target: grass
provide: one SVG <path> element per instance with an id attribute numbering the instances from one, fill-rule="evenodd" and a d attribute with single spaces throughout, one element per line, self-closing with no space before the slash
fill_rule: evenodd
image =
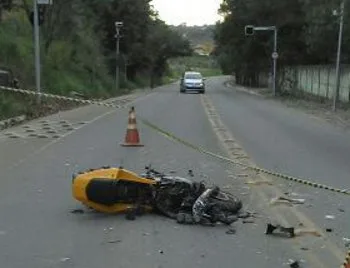
<path id="1" fill-rule="evenodd" d="M 171 73 L 170 78 L 174 78 L 177 79 L 181 77 L 181 75 L 184 71 L 191 70 L 201 72 L 203 76 L 207 77 L 216 76 L 222 75 L 221 69 L 220 69 L 215 61 L 211 57 L 195 55 L 195 56 L 177 58 L 169 60 L 170 72 Z"/>
<path id="2" fill-rule="evenodd" d="M 42 91 L 49 93 L 63 95 L 69 95 L 73 91 L 77 92 L 83 95 L 87 98 L 105 98 L 120 95 L 126 92 L 125 88 L 120 90 L 120 92 L 115 92 L 115 85 L 113 77 L 109 75 L 99 45 L 96 44 L 96 37 L 92 31 L 86 28 L 86 33 L 80 35 L 80 38 L 74 40 L 54 40 L 47 51 L 41 46 L 41 63 Z M 3 20 L 0 25 L 0 68 L 5 67 L 11 69 L 14 75 L 19 81 L 20 88 L 27 89 L 35 89 L 34 55 L 32 32 L 32 27 L 28 20 L 24 10 L 14 10 L 9 13 L 6 13 Z M 58 102 L 44 101 L 42 106 L 36 107 L 33 97 L 25 96 L 8 92 L 2 92 L 0 96 L 0 120 L 6 118 L 23 114 L 42 114 L 46 110 L 58 106 Z M 132 84 L 124 83 L 125 87 L 136 87 Z M 45 36 L 41 35 L 41 44 L 43 44 Z M 62 105 L 65 107 L 71 106 L 69 105 Z"/>
<path id="3" fill-rule="evenodd" d="M 107 98 L 127 93 L 131 90 L 141 87 L 148 87 L 150 83 L 148 74 L 141 74 L 133 81 L 122 81 L 120 90 L 116 93 L 114 78 L 108 71 L 104 57 L 97 42 L 98 38 L 89 27 L 79 30 L 79 35 L 73 39 L 54 39 L 48 49 L 44 49 L 45 35 L 41 34 L 41 84 L 42 92 L 70 96 L 73 91 L 82 95 L 86 98 Z M 19 87 L 23 89 L 35 89 L 34 51 L 33 46 L 32 27 L 24 10 L 20 9 L 6 13 L 0 25 L 0 65 L 10 69 L 19 81 Z M 36 117 L 71 107 L 73 105 L 52 100 L 44 100 L 41 106 L 37 106 L 33 97 L 9 92 L 0 92 L 0 120 L 6 118 L 24 114 L 30 117 Z M 178 79 L 184 71 L 190 69 L 200 71 L 205 77 L 221 75 L 221 71 L 216 64 L 210 57 L 202 56 L 193 56 L 173 59 L 168 61 L 169 69 L 161 80 L 157 81 L 157 85 L 171 83 Z"/>

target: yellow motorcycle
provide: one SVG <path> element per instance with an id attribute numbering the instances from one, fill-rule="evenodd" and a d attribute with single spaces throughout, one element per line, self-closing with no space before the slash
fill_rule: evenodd
<path id="1" fill-rule="evenodd" d="M 176 176 L 172 176 L 161 173 L 148 166 L 145 173 L 140 175 L 121 167 L 117 168 L 105 167 L 97 169 L 93 169 L 73 175 L 72 184 L 72 189 L 73 197 L 86 206 L 103 213 L 133 213 L 137 211 L 147 212 L 156 211 L 168 217 L 175 219 L 180 211 L 184 208 L 184 203 L 189 203 L 189 207 L 208 189 L 203 182 L 194 182 L 188 179 Z M 225 213 L 236 214 L 242 207 L 241 201 L 228 193 L 221 191 L 212 200 L 221 210 L 225 210 Z"/>

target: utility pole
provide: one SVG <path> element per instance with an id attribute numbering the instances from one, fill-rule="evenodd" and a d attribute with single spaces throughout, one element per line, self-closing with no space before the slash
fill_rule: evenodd
<path id="1" fill-rule="evenodd" d="M 277 93 L 277 60 L 279 56 L 278 53 L 278 30 L 276 26 L 263 26 L 258 27 L 251 25 L 246 25 L 245 28 L 245 34 L 248 36 L 254 35 L 255 30 L 256 31 L 273 31 L 274 33 L 274 46 L 272 56 L 271 54 L 273 61 L 273 93 L 275 97 Z"/>
<path id="2" fill-rule="evenodd" d="M 344 12 L 345 0 L 342 0 L 340 8 L 340 19 L 339 24 L 338 43 L 337 55 L 336 70 L 336 84 L 333 102 L 333 111 L 335 112 L 337 108 L 337 103 L 339 99 L 340 83 L 340 64 L 341 58 L 342 38 L 343 34 L 344 18 Z"/>
<path id="3" fill-rule="evenodd" d="M 35 64 L 36 90 L 38 94 L 37 97 L 37 104 L 40 104 L 41 100 L 41 95 L 40 97 L 41 89 L 41 76 L 40 57 L 40 50 L 39 31 L 39 27 L 38 8 L 38 4 L 37 0 L 33 0 L 33 10 L 34 16 L 33 20 L 34 24 L 34 39 L 35 45 L 34 43 L 35 51 Z"/>
<path id="4" fill-rule="evenodd" d="M 123 22 L 115 22 L 116 32 L 116 36 L 115 34 L 116 40 L 116 92 L 118 92 L 120 87 L 120 65 L 119 67 L 120 61 L 120 37 L 121 39 L 120 33 L 120 29 L 123 25 Z"/>
<path id="5" fill-rule="evenodd" d="M 278 36 L 277 29 L 276 27 L 272 27 L 274 28 L 274 50 L 272 54 L 273 62 L 273 92 L 274 96 L 276 96 L 277 80 L 277 58 L 278 60 L 277 44 Z"/>
<path id="6" fill-rule="evenodd" d="M 40 104 L 41 100 L 41 74 L 40 53 L 40 39 L 39 28 L 40 26 L 43 22 L 44 18 L 44 14 L 42 9 L 41 8 L 39 13 L 39 10 L 38 5 L 51 5 L 53 4 L 53 0 L 33 0 L 33 11 L 30 17 L 32 23 L 34 28 L 33 34 L 34 38 L 34 43 L 35 65 L 35 76 L 37 96 L 37 104 Z"/>

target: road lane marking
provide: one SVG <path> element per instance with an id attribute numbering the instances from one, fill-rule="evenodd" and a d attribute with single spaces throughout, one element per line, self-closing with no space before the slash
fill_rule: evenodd
<path id="1" fill-rule="evenodd" d="M 233 148 L 226 143 L 225 144 L 225 140 L 231 140 L 235 145 L 239 145 L 231 133 L 221 120 L 219 116 L 215 111 L 215 108 L 208 96 L 201 95 L 201 101 L 209 121 L 212 125 L 213 129 L 217 136 L 221 144 L 225 149 L 229 155 L 235 160 L 236 156 L 233 152 Z M 293 207 L 289 208 L 280 209 L 285 210 L 289 209 L 299 221 L 305 223 L 310 228 L 316 229 L 324 237 L 326 237 L 325 233 L 310 219 L 304 214 Z M 340 261 L 343 261 L 343 251 L 339 249 L 336 245 L 331 242 L 327 240 L 328 241 L 322 241 L 326 244 L 326 248 Z M 309 252 L 304 252 L 315 265 L 318 265 L 315 267 L 324 267 L 324 265 L 316 256 Z M 282 220 L 282 224 L 290 225 L 285 217 L 275 210 L 270 209 L 279 220 Z M 256 190 L 260 197 L 265 202 L 269 202 L 268 195 L 265 191 L 261 190 Z M 283 194 L 277 186 L 266 186 L 271 188 L 276 194 Z M 267 176 L 263 174 L 259 173 L 254 176 L 258 176 L 264 180 L 266 180 Z M 249 163 L 247 164 L 255 166 L 251 159 L 246 159 L 244 160 Z M 241 146 L 241 151 L 246 155 L 243 148 Z M 218 127 L 219 128 L 224 131 L 217 131 Z M 213 120 L 213 115 L 215 116 L 215 120 Z M 225 132 L 226 135 L 223 135 L 223 132 Z"/>
<path id="2" fill-rule="evenodd" d="M 112 110 L 100 115 L 89 121 L 77 128 L 64 134 L 60 137 L 52 141 L 33 152 L 28 154 L 28 155 L 6 169 L 8 171 L 12 170 L 17 167 L 19 166 L 28 160 L 32 157 L 37 155 L 41 153 L 50 147 L 58 143 L 63 140 L 67 137 L 85 127 L 107 116 L 116 112 L 118 111 L 116 110 Z M 144 96 L 137 98 L 134 100 L 125 105 L 128 106 L 137 102 L 144 100 L 149 97 L 156 93 L 155 91 Z M 73 111 L 75 110 L 70 110 Z"/>

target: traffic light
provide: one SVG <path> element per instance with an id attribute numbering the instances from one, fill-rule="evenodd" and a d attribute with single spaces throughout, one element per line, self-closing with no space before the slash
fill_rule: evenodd
<path id="1" fill-rule="evenodd" d="M 38 10 L 38 23 L 40 27 L 43 24 L 45 15 L 44 10 L 42 7 L 39 7 Z M 34 23 L 34 14 L 33 10 L 30 14 L 29 18 L 30 22 L 32 25 L 33 27 Z"/>
<path id="2" fill-rule="evenodd" d="M 254 26 L 250 25 L 246 25 L 248 26 L 245 26 L 245 35 L 249 36 L 254 35 Z"/>
<path id="3" fill-rule="evenodd" d="M 40 7 L 38 10 L 38 21 L 40 27 L 42 24 L 43 24 L 45 15 L 44 13 L 44 9 Z"/>

